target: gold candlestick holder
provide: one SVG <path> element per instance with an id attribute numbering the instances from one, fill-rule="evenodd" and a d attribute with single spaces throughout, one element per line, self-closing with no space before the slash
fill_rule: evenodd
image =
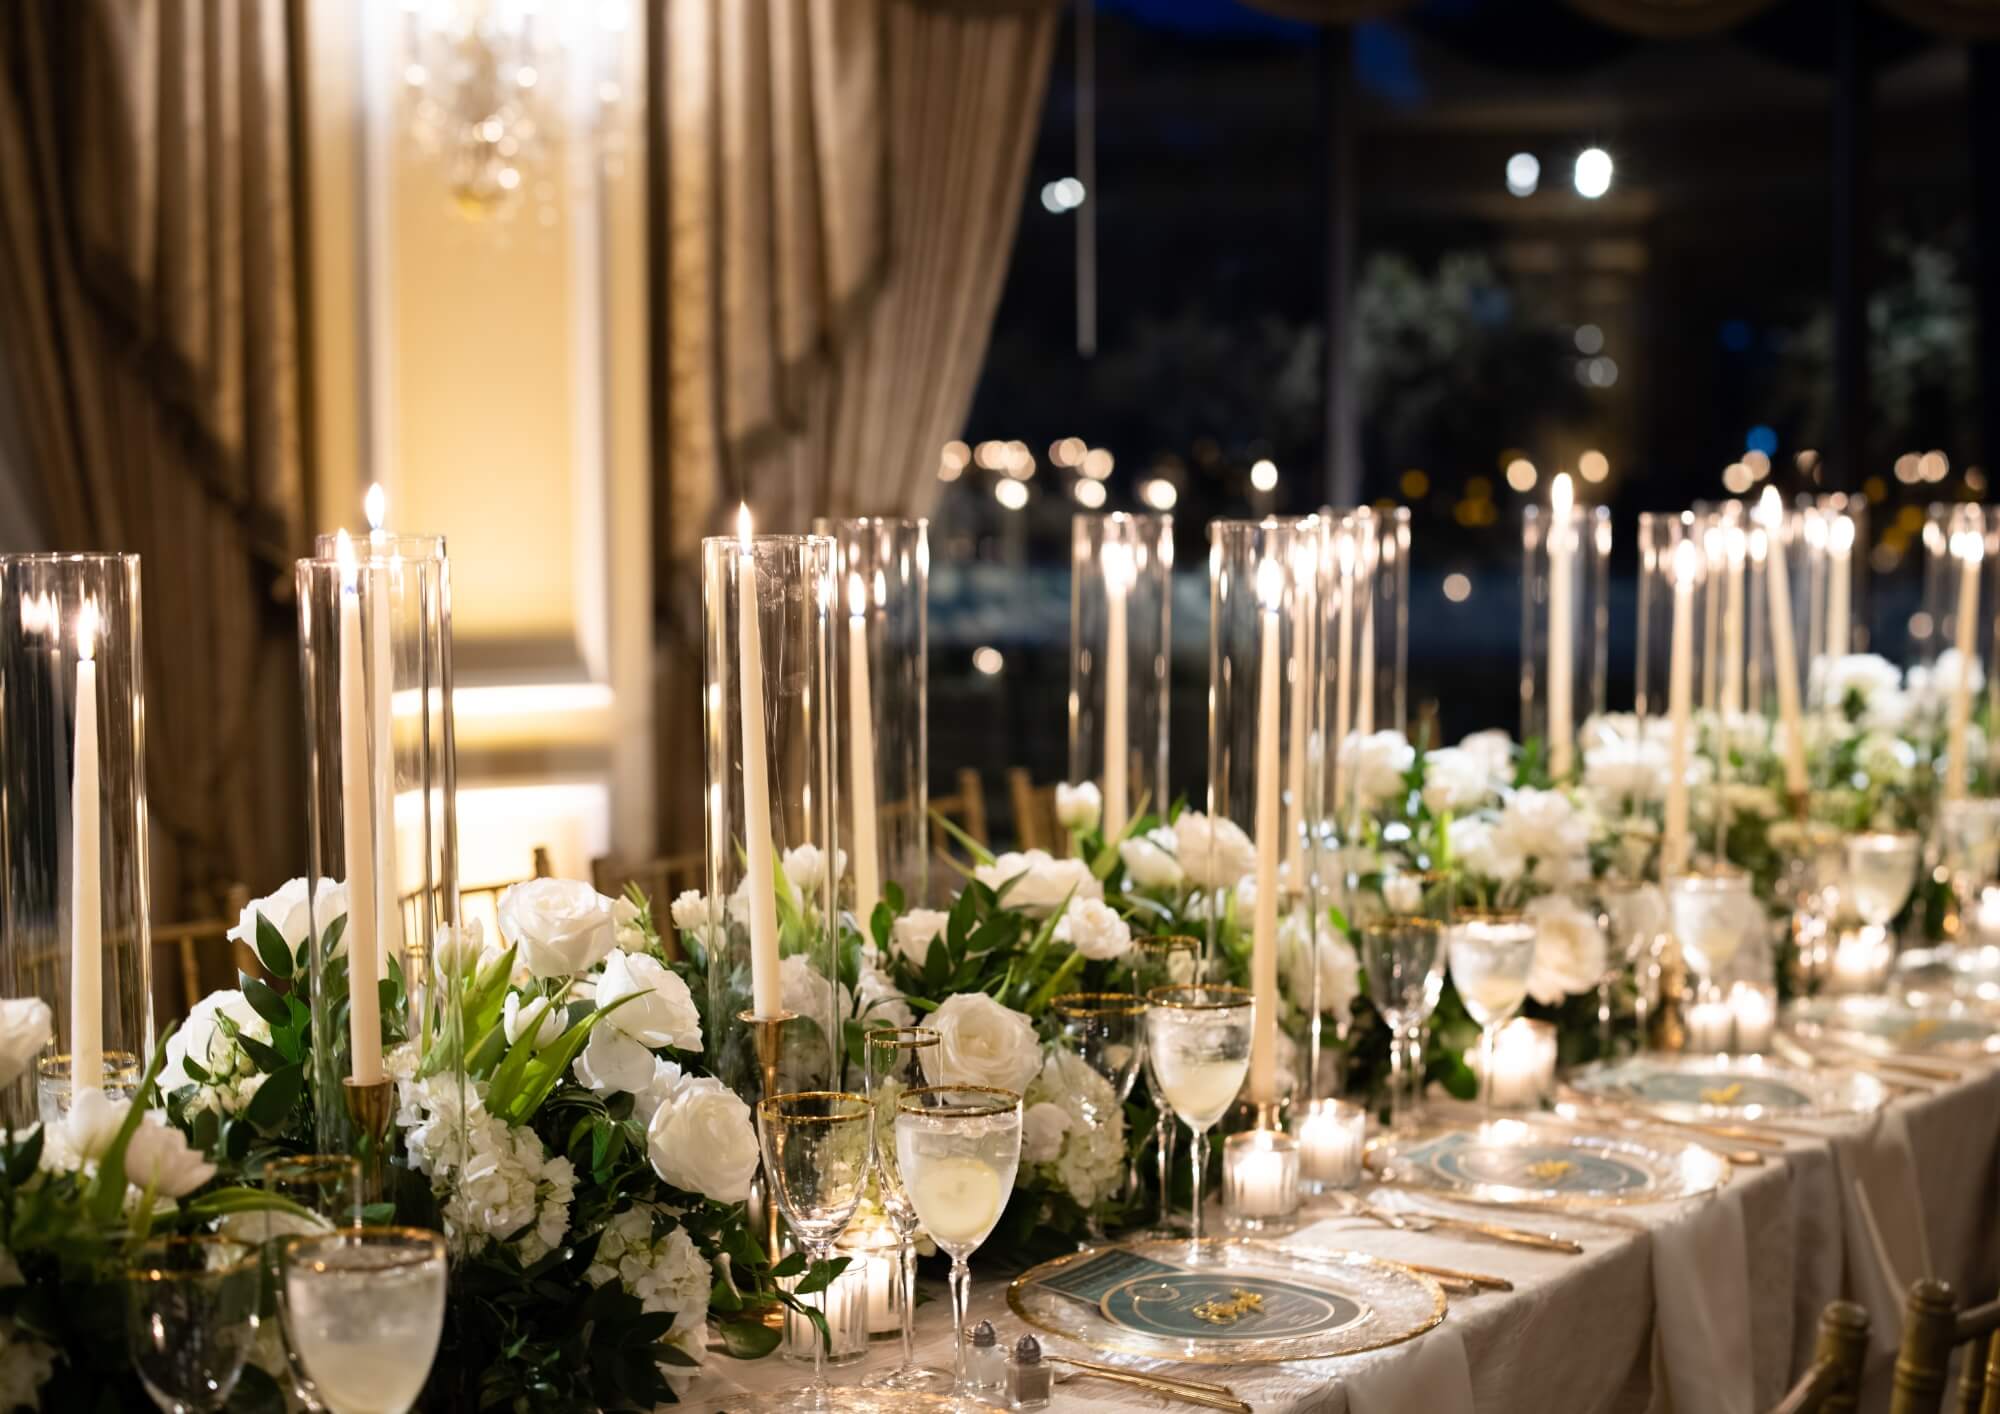
<path id="1" fill-rule="evenodd" d="M 347 1114 L 355 1132 L 362 1177 L 363 1203 L 372 1204 L 386 1201 L 389 1149 L 388 1138 L 394 1111 L 394 1083 L 387 1078 L 372 1082 L 358 1082 L 351 1076 L 343 1079 L 343 1095 Z"/>
<path id="2" fill-rule="evenodd" d="M 738 1019 L 750 1028 L 760 1083 L 760 1099 L 769 1099 L 778 1093 L 778 1074 L 782 1053 L 784 1026 L 798 1017 L 796 1013 L 782 1011 L 763 1017 L 748 1009 L 738 1013 Z M 779 1256 L 779 1215 L 769 1179 L 761 1170 L 753 1182 L 751 1204 L 753 1223 L 757 1202 L 761 1198 L 766 1254 L 774 1264 Z"/>

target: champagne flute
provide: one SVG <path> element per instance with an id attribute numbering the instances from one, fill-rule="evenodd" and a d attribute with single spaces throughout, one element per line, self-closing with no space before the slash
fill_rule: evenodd
<path id="1" fill-rule="evenodd" d="M 1525 1000 L 1537 936 L 1532 920 L 1520 913 L 1474 911 L 1462 913 L 1452 923 L 1447 944 L 1451 976 L 1469 1015 L 1481 1026 L 1481 1089 L 1483 1118 L 1491 1120 L 1493 1110 L 1493 1049 L 1495 1032 L 1513 1016 Z"/>
<path id="2" fill-rule="evenodd" d="M 866 1097 L 848 1092 L 816 1091 L 776 1095 L 761 1101 L 758 1108 L 759 1137 L 772 1197 L 812 1262 L 829 1260 L 834 1242 L 851 1219 L 865 1191 L 872 1166 L 875 1113 Z M 778 1407 L 824 1410 L 833 1406 L 825 1376 L 825 1340 L 815 1339 L 812 1387 Z"/>
<path id="3" fill-rule="evenodd" d="M 1200 974 L 1201 940 L 1188 935 L 1171 934 L 1136 937 L 1129 957 L 1133 999 L 1142 1005 L 1152 988 L 1193 983 Z M 1142 1067 L 1155 1116 L 1155 1140 L 1159 1186 L 1159 1206 L 1155 1232 L 1165 1234 L 1172 1232 L 1170 1193 L 1171 1171 L 1175 1132 L 1172 1111 L 1159 1080 L 1150 1045 L 1142 1047 Z M 1128 1159 L 1128 1192 L 1137 1185 L 1137 1150 Z"/>
<path id="4" fill-rule="evenodd" d="M 1386 915 L 1363 923 L 1359 934 L 1369 996 L 1391 1031 L 1391 1063 L 1390 1130 L 1403 1131 L 1413 1127 L 1421 1106 L 1423 1073 L 1423 1029 L 1441 997 L 1445 963 L 1442 923 L 1434 919 L 1411 915 Z"/>
<path id="5" fill-rule="evenodd" d="M 282 1242 L 285 1238 L 361 1226 L 362 1203 L 361 1164 L 349 1155 L 307 1154 L 274 1157 L 261 1164 L 257 1180 L 264 1189 L 303 1208 L 307 1216 L 273 1210 L 264 1211 L 265 1273 L 272 1293 L 271 1308 L 283 1316 Z M 280 1331 L 295 1395 L 308 1410 L 322 1411 L 323 1405 L 281 1318 Z"/>
<path id="6" fill-rule="evenodd" d="M 921 1225 L 895 1162 L 894 1125 L 897 1103 L 903 1094 L 928 1085 L 927 1074 L 936 1073 L 942 1081 L 942 1034 L 928 1027 L 880 1027 L 864 1032 L 866 1092 L 874 1111 L 877 1186 L 881 1205 L 898 1239 L 898 1279 L 895 1296 L 899 1311 L 903 1361 L 897 1369 L 867 1382 L 872 1388 L 947 1393 L 954 1381 L 950 1373 L 918 1365 L 914 1355 L 914 1326 L 916 1263 L 915 1236 Z"/>
<path id="7" fill-rule="evenodd" d="M 1202 1182 L 1208 1157 L 1208 1132 L 1234 1102 L 1248 1071 L 1254 1010 L 1252 994 L 1243 988 L 1219 985 L 1159 986 L 1148 993 L 1147 1044 L 1167 1103 L 1192 1133 L 1191 1260 L 1200 1260 Z"/>
<path id="8" fill-rule="evenodd" d="M 956 1346 L 956 1393 L 975 1396 L 966 1379 L 965 1334 L 969 1296 L 968 1256 L 982 1244 L 1002 1215 L 1015 1185 L 1021 1148 L 1022 1098 L 1016 1092 L 981 1086 L 946 1085 L 913 1089 L 899 1098 L 895 1124 L 895 1153 L 903 1184 L 927 1233 L 953 1258 L 950 1279 Z"/>
<path id="9" fill-rule="evenodd" d="M 236 1386 L 256 1335 L 261 1276 L 256 1246 L 219 1235 L 153 1238 L 142 1244 L 125 1269 L 127 1353 L 153 1402 L 168 1414 L 180 1414 L 223 1409 Z"/>
<path id="10" fill-rule="evenodd" d="M 284 1296 L 282 1311 L 290 1343 L 312 1382 L 318 1401 L 334 1414 L 402 1414 L 414 1407 L 429 1375 L 443 1328 L 447 1274 L 445 1241 L 438 1233 L 410 1227 L 361 1227 L 287 1239 L 283 1252 Z"/>
<path id="11" fill-rule="evenodd" d="M 1921 840 L 1915 832 L 1868 832 L 1849 836 L 1844 843 L 1849 896 L 1857 914 L 1868 927 L 1886 927 L 1900 913 L 1914 889 L 1917 879 Z"/>

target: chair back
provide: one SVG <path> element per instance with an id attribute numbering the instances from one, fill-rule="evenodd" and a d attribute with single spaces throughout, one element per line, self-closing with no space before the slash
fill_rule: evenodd
<path id="1" fill-rule="evenodd" d="M 2000 1300 L 1959 1313 L 1955 1293 L 1948 1283 L 1926 1278 L 1912 1284 L 1906 1299 L 1903 1335 L 1894 1369 L 1890 1414 L 1936 1414 L 1945 1407 L 1948 1365 L 1954 1348 L 1968 1344 L 1953 1408 L 1960 1414 L 2000 1414 Z"/>
<path id="2" fill-rule="evenodd" d="M 956 791 L 948 795 L 930 797 L 929 808 L 932 814 L 948 821 L 972 839 L 985 843 L 990 840 L 988 819 L 982 781 L 977 769 L 961 768 L 955 774 Z M 958 857 L 954 853 L 955 843 L 945 831 L 933 828 L 930 833 L 934 858 L 949 868 Z"/>
<path id="3" fill-rule="evenodd" d="M 265 972 L 253 948 L 236 943 L 226 935 L 236 927 L 251 898 L 247 886 L 231 885 L 223 893 L 225 916 L 156 926 L 151 931 L 151 945 L 168 966 L 158 971 L 172 979 L 168 997 L 175 1005 L 175 1015 L 185 1017 L 205 993 L 202 976 L 204 959 L 212 962 L 211 973 L 220 974 L 226 966 L 231 986 L 238 970 L 260 977 Z"/>
<path id="4" fill-rule="evenodd" d="M 1821 1316 L 1815 1362 L 1771 1410 L 1769 1414 L 1855 1414 L 1866 1352 L 1869 1318 L 1865 1309 L 1851 1302 L 1837 1301 L 1828 1304 Z"/>
<path id="5" fill-rule="evenodd" d="M 670 960 L 680 957 L 679 939 L 668 912 L 673 899 L 685 890 L 707 891 L 706 855 L 700 850 L 629 864 L 608 856 L 592 860 L 593 886 L 603 895 L 616 898 L 624 895 L 629 887 L 636 884 L 651 904 L 654 923 L 659 932 L 662 949 Z"/>
<path id="6" fill-rule="evenodd" d="M 1064 835 L 1056 815 L 1055 785 L 1036 786 L 1026 768 L 1014 767 L 1008 770 L 1008 782 L 1017 840 L 1021 849 L 1040 849 L 1056 854 L 1062 846 Z"/>

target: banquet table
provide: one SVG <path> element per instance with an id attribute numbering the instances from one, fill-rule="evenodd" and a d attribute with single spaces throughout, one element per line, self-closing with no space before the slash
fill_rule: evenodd
<path id="1" fill-rule="evenodd" d="M 1868 1119 L 1813 1124 L 1760 1165 L 1736 1167 L 1718 1193 L 1679 1202 L 1568 1213 L 1503 1214 L 1397 1193 L 1396 1202 L 1560 1234 L 1584 1244 L 1580 1255 L 1539 1252 L 1445 1233 L 1395 1230 L 1315 1206 L 1280 1241 L 1488 1273 L 1511 1280 L 1513 1292 L 1453 1295 L 1443 1324 L 1412 1340 L 1362 1355 L 1281 1364 L 1190 1367 L 1106 1355 L 1060 1338 L 1043 1337 L 1050 1352 L 1226 1382 L 1256 1410 L 1351 1414 L 1506 1414 L 1546 1411 L 1581 1414 L 1676 1410 L 1684 1414 L 1749 1414 L 1767 1408 L 1811 1361 L 1819 1311 L 1843 1295 L 1869 1308 L 1872 1336 L 1864 1410 L 1881 1408 L 1901 1322 L 1899 1289 L 1927 1273 L 1952 1281 L 1964 1301 L 1989 1298 L 2000 1275 L 1996 1163 L 2000 1163 L 2000 1071 L 1968 1068 L 1961 1080 L 1901 1096 Z M 709 1412 L 754 1409 L 758 1395 L 801 1384 L 806 1367 L 775 1357 L 747 1363 L 714 1354 L 688 1395 L 688 1407 Z M 1081 1380 L 1056 1387 L 1055 1409 L 1192 1408 L 1107 1382 Z M 972 1319 L 991 1319 L 1007 1343 L 1026 1329 L 1007 1307 L 997 1253 L 975 1255 Z M 919 1354 L 928 1363 L 950 1365 L 949 1306 L 939 1299 L 919 1310 Z M 877 1341 L 864 1362 L 832 1372 L 835 1383 L 852 1384 L 894 1364 L 896 1341 Z"/>

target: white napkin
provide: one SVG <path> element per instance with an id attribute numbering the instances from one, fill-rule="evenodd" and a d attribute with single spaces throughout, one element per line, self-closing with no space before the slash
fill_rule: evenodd
<path id="1" fill-rule="evenodd" d="M 1726 1189 L 1709 1200 L 1690 1203 L 1675 1219 L 1652 1232 L 1652 1266 L 1656 1315 L 1656 1405 L 1685 1414 L 1753 1414 L 1753 1384 L 1748 1267 L 1740 1196 Z"/>
<path id="2" fill-rule="evenodd" d="M 1460 1334 L 1447 1323 L 1408 1343 L 1390 1347 L 1376 1359 L 1345 1380 L 1349 1414 L 1473 1414 L 1474 1408 L 1469 1367 Z"/>

